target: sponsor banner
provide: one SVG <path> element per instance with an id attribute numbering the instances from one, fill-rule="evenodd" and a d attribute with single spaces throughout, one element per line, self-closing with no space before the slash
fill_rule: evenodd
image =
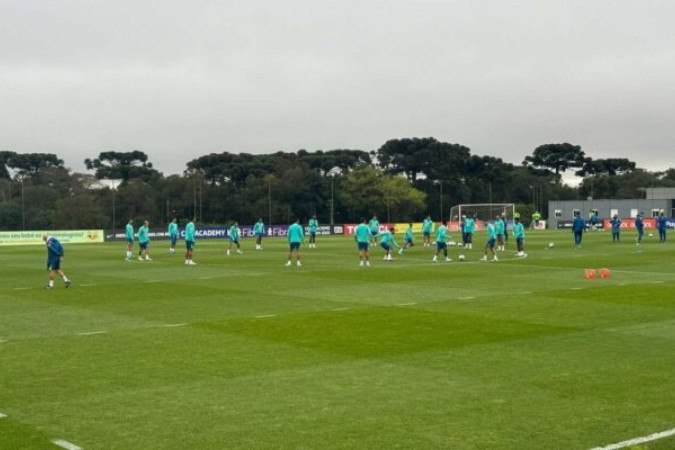
<path id="1" fill-rule="evenodd" d="M 329 225 L 321 225 L 316 228 L 316 235 L 327 235 L 334 234 L 331 226 Z M 309 228 L 308 226 L 304 226 L 304 231 L 306 235 L 309 235 Z"/>
<path id="2" fill-rule="evenodd" d="M 449 231 L 454 232 L 460 232 L 460 221 L 449 221 L 448 223 L 448 227 Z M 475 223 L 475 232 L 484 231 L 485 227 L 484 225 L 484 221 L 480 220 L 476 220 Z"/>
<path id="3" fill-rule="evenodd" d="M 573 225 L 573 220 L 558 220 L 557 223 L 557 229 L 567 229 L 571 230 Z M 595 225 L 595 228 L 600 230 L 604 229 L 604 225 L 603 222 L 599 222 L 599 223 Z M 586 229 L 591 229 L 592 227 L 591 223 L 586 222 Z"/>
<path id="4" fill-rule="evenodd" d="M 534 222 L 532 222 L 532 229 L 537 230 L 545 230 L 546 228 L 546 220 L 539 219 L 538 224 Z"/>
<path id="5" fill-rule="evenodd" d="M 229 231 L 229 227 L 202 227 L 195 230 L 197 240 L 202 239 L 227 238 Z M 265 226 L 265 236 L 270 237 L 285 237 L 288 233 L 288 225 L 272 225 L 270 226 Z M 317 228 L 317 234 L 322 235 L 339 234 L 343 234 L 345 226 L 341 225 L 324 225 Z M 105 233 L 105 241 L 126 241 L 126 235 L 124 230 L 110 230 Z M 150 240 L 168 240 L 169 236 L 167 231 L 154 231 L 151 229 L 149 233 Z M 253 232 L 253 225 L 244 225 L 239 227 L 241 231 L 241 238 L 251 238 L 255 236 Z M 179 229 L 179 239 L 185 239 L 185 229 Z M 305 233 L 308 234 L 306 226 Z"/>
<path id="6" fill-rule="evenodd" d="M 355 228 L 360 224 L 344 224 L 342 225 L 343 229 L 343 234 L 348 235 L 354 235 L 354 232 Z M 380 223 L 378 234 L 389 229 L 390 228 L 395 226 L 395 224 L 385 223 Z M 406 226 L 407 228 L 407 223 Z"/>
<path id="7" fill-rule="evenodd" d="M 48 235 L 57 238 L 62 244 L 81 243 L 99 243 L 104 242 L 104 234 L 103 230 L 53 230 L 49 231 L 18 231 L 0 232 L 0 245 L 36 245 L 40 244 L 44 245 L 43 236 Z"/>
<path id="8" fill-rule="evenodd" d="M 622 221 L 620 225 L 620 229 L 623 230 L 631 229 L 635 229 L 635 218 L 629 218 L 627 219 L 621 219 Z M 644 218 L 643 221 L 645 229 L 654 229 L 656 226 L 656 220 L 652 218 Z M 612 227 L 610 219 L 603 219 L 603 225 L 605 229 L 611 229 Z"/>

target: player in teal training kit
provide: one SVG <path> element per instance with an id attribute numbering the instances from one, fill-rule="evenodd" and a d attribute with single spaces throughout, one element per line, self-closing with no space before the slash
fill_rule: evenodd
<path id="1" fill-rule="evenodd" d="M 236 245 L 236 251 L 238 254 L 242 254 L 240 243 L 239 241 L 240 237 L 240 230 L 237 222 L 233 222 L 235 223 L 229 228 L 228 233 L 228 247 L 226 253 L 229 257 L 233 244 Z"/>
<path id="2" fill-rule="evenodd" d="M 286 266 L 290 266 L 292 258 L 294 252 L 296 256 L 296 262 L 297 266 L 302 266 L 301 262 L 300 245 L 304 240 L 304 232 L 303 227 L 299 224 L 299 220 L 297 220 L 289 226 L 288 231 L 288 235 L 289 251 Z"/>
<path id="3" fill-rule="evenodd" d="M 258 250 L 262 250 L 262 238 L 265 234 L 265 227 L 262 218 L 259 218 L 257 222 L 254 225 L 253 229 L 253 233 L 256 239 L 256 245 L 255 249 Z"/>
<path id="4" fill-rule="evenodd" d="M 373 217 L 369 222 L 368 226 L 371 233 L 373 237 L 373 241 L 372 244 L 375 245 L 377 241 L 377 237 L 379 233 L 379 222 L 377 218 L 377 216 L 373 216 Z"/>
<path id="5" fill-rule="evenodd" d="M 357 246 L 359 253 L 360 266 L 370 266 L 370 262 L 369 247 L 372 242 L 373 238 L 372 234 L 364 218 L 361 222 L 355 229 L 354 233 Z"/>
<path id="6" fill-rule="evenodd" d="M 125 237 L 127 242 L 126 261 L 132 261 L 133 255 L 134 230 L 133 225 L 133 219 L 130 219 L 126 226 L 125 231 Z"/>
<path id="7" fill-rule="evenodd" d="M 401 248 L 399 244 L 395 241 L 394 236 L 394 229 L 393 227 L 388 230 L 383 232 L 380 234 L 381 238 L 380 245 L 385 251 L 384 260 L 392 261 L 391 253 L 392 247 L 396 247 Z"/>
<path id="8" fill-rule="evenodd" d="M 427 216 L 424 220 L 422 226 L 423 242 L 423 246 L 427 247 L 431 245 L 430 242 L 430 238 L 433 227 L 433 221 L 432 221 L 430 216 Z"/>
<path id="9" fill-rule="evenodd" d="M 488 249 L 492 253 L 493 257 L 493 261 L 498 261 L 498 259 L 495 250 L 495 245 L 497 237 L 496 232 L 496 228 L 494 223 L 489 222 L 487 225 L 487 241 L 484 248 L 484 256 L 480 259 L 483 261 L 487 261 Z"/>
<path id="10" fill-rule="evenodd" d="M 316 218 L 316 215 L 312 215 L 314 216 L 309 220 L 308 226 L 309 238 L 309 243 L 308 247 L 311 248 L 316 248 L 316 234 L 318 227 L 318 222 Z"/>
<path id="11" fill-rule="evenodd" d="M 465 240 L 466 238 L 465 248 L 472 249 L 473 239 L 473 235 L 475 232 L 476 227 L 475 218 L 472 216 L 468 216 L 465 220 L 464 226 Z"/>
<path id="12" fill-rule="evenodd" d="M 176 245 L 178 238 L 178 230 L 177 219 L 174 217 L 168 226 L 168 233 L 170 240 L 170 246 L 169 253 L 174 254 Z"/>
<path id="13" fill-rule="evenodd" d="M 524 237 L 525 239 L 524 227 L 522 223 L 520 223 L 520 216 L 514 216 L 513 235 L 516 240 L 517 247 L 518 251 L 518 257 L 525 257 L 528 255 L 524 251 Z"/>
<path id="14" fill-rule="evenodd" d="M 495 219 L 494 226 L 495 224 L 495 230 L 497 242 L 497 251 L 505 251 L 505 223 L 502 219 L 501 215 L 498 214 Z"/>
<path id="15" fill-rule="evenodd" d="M 193 217 L 191 221 L 186 225 L 185 232 L 186 253 L 185 258 L 185 265 L 197 265 L 192 259 L 193 251 L 195 244 L 196 235 L 194 222 L 196 221 L 196 217 Z"/>
<path id="16" fill-rule="evenodd" d="M 448 257 L 447 240 L 448 237 L 446 224 L 442 222 L 440 226 L 438 227 L 436 235 L 436 251 L 433 257 L 432 261 L 437 263 L 437 259 L 440 252 L 443 251 L 445 258 L 446 263 L 452 260 Z"/>
<path id="17" fill-rule="evenodd" d="M 144 254 L 146 262 L 151 260 L 149 253 L 149 245 L 150 241 L 149 234 L 149 222 L 145 219 L 143 226 L 139 227 L 138 232 L 139 250 L 138 259 L 142 261 Z"/>
<path id="18" fill-rule="evenodd" d="M 403 247 L 399 250 L 398 254 L 400 255 L 401 254 L 406 250 L 414 245 L 414 241 L 413 224 L 411 223 L 410 222 L 404 233 L 404 243 Z"/>

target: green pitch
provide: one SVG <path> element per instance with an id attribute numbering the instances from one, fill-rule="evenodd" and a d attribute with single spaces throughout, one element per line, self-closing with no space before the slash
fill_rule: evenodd
<path id="1" fill-rule="evenodd" d="M 84 449 L 297 449 L 392 449 L 589 449 L 675 428 L 675 264 L 672 243 L 662 245 L 649 238 L 638 248 L 626 232 L 621 244 L 612 244 L 609 233 L 586 233 L 583 249 L 573 249 L 571 232 L 529 232 L 526 244 L 527 259 L 516 259 L 512 241 L 499 262 L 477 262 L 485 236 L 480 235 L 473 251 L 462 251 L 468 262 L 456 263 L 458 249 L 451 248 L 452 263 L 431 263 L 431 249 L 418 245 L 392 262 L 382 261 L 382 250 L 373 248 L 371 268 L 359 268 L 354 243 L 349 237 L 318 237 L 318 249 L 303 248 L 303 267 L 285 267 L 285 242 L 266 238 L 263 251 L 255 251 L 252 240 L 243 240 L 244 255 L 225 257 L 225 242 L 199 241 L 194 256 L 197 266 L 184 266 L 182 254 L 169 255 L 165 241 L 152 243 L 153 262 L 124 262 L 124 244 L 67 245 L 64 269 L 74 284 L 47 291 L 44 247 L 1 247 L 0 262 L 0 414 L 0 449 L 58 448 L 51 441 L 61 439 Z M 583 269 L 609 267 L 612 279 L 583 280 Z M 674 436 L 637 447 L 653 449 L 675 448 Z"/>

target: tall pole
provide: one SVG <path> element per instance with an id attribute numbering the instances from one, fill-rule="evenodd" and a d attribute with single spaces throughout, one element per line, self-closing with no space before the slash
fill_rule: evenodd
<path id="1" fill-rule="evenodd" d="M 443 181 L 441 180 L 439 185 L 440 187 L 440 218 L 444 223 L 443 214 Z"/>
<path id="2" fill-rule="evenodd" d="M 22 175 L 21 180 L 21 192 L 22 212 L 22 229 L 25 230 L 25 212 L 24 193 L 24 180 Z"/>
<path id="3" fill-rule="evenodd" d="M 331 176 L 331 192 L 330 213 L 330 224 L 333 225 L 334 223 L 334 176 Z"/>
<path id="4" fill-rule="evenodd" d="M 116 191 L 114 182 L 113 180 L 112 189 L 112 230 L 115 230 L 116 226 Z"/>
<path id="5" fill-rule="evenodd" d="M 390 223 L 390 209 L 389 196 L 389 192 L 387 188 L 386 193 L 386 197 L 387 215 L 387 223 Z"/>
<path id="6" fill-rule="evenodd" d="M 268 225 L 272 225 L 272 212 L 271 193 L 271 184 L 272 183 L 268 182 Z"/>

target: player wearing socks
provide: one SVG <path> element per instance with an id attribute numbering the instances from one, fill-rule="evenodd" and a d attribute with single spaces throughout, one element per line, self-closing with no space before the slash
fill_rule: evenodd
<path id="1" fill-rule="evenodd" d="M 643 212 L 640 212 L 637 216 L 635 220 L 635 226 L 637 233 L 636 244 L 640 244 L 642 242 L 644 231 L 644 227 Z"/>
<path id="2" fill-rule="evenodd" d="M 178 230 L 177 219 L 174 217 L 168 226 L 168 233 L 170 240 L 170 246 L 169 253 L 174 254 L 176 245 L 178 238 Z"/>
<path id="3" fill-rule="evenodd" d="M 380 236 L 381 236 L 380 245 L 385 251 L 384 260 L 388 261 L 392 261 L 393 259 L 391 255 L 391 251 L 393 247 L 401 248 L 399 244 L 395 241 L 394 236 L 394 229 L 393 227 L 381 233 Z"/>
<path id="4" fill-rule="evenodd" d="M 240 230 L 237 222 L 234 222 L 232 226 L 228 229 L 228 247 L 226 253 L 229 257 L 233 245 L 236 245 L 236 251 L 239 255 L 243 253 L 240 248 L 240 241 L 239 243 L 240 235 Z"/>
<path id="5" fill-rule="evenodd" d="M 54 282 L 55 274 L 58 274 L 63 280 L 66 287 L 70 286 L 71 282 L 60 267 L 61 261 L 64 255 L 64 251 L 62 246 L 58 240 L 54 237 L 44 235 L 42 240 L 46 243 L 47 249 L 47 268 L 49 272 L 49 280 L 46 289 L 52 289 L 54 286 Z"/>
<path id="6" fill-rule="evenodd" d="M 495 225 L 491 221 L 487 225 L 487 241 L 484 248 L 484 256 L 480 259 L 483 261 L 487 261 L 488 249 L 492 253 L 493 257 L 492 261 L 498 261 L 498 259 L 495 250 L 495 245 L 497 238 Z"/>
<path id="7" fill-rule="evenodd" d="M 586 224 L 583 218 L 580 213 L 575 213 L 575 215 L 572 226 L 573 236 L 574 236 L 575 248 L 580 248 L 585 230 Z"/>
<path id="8" fill-rule="evenodd" d="M 256 250 L 262 250 L 262 238 L 265 234 L 265 227 L 262 218 L 259 218 L 257 222 L 254 225 L 253 229 L 253 233 L 256 239 L 256 247 L 255 245 Z"/>
<path id="9" fill-rule="evenodd" d="M 186 246 L 185 265 L 197 265 L 192 259 L 195 242 L 196 237 L 195 226 L 196 217 L 193 217 L 191 221 L 186 225 L 185 232 L 185 242 Z"/>
<path id="10" fill-rule="evenodd" d="M 399 250 L 398 254 L 401 254 L 406 250 L 414 245 L 414 241 L 413 224 L 411 223 L 410 222 L 404 233 L 404 243 L 403 247 Z"/>
<path id="11" fill-rule="evenodd" d="M 472 242 L 474 231 L 475 233 L 476 225 L 475 220 L 473 216 L 469 216 L 465 219 L 464 226 L 464 230 L 466 241 L 465 248 L 472 249 Z"/>
<path id="12" fill-rule="evenodd" d="M 619 242 L 620 240 L 620 230 L 622 221 L 616 214 L 612 217 L 611 221 L 612 241 L 615 242 Z"/>
<path id="13" fill-rule="evenodd" d="M 666 219 L 664 210 L 660 210 L 660 214 L 656 221 L 657 223 L 657 227 L 659 235 L 659 242 L 665 244 L 666 240 L 667 218 Z"/>
<path id="14" fill-rule="evenodd" d="M 377 216 L 372 216 L 374 217 L 370 220 L 368 225 L 371 233 L 373 237 L 373 245 L 375 245 L 377 241 L 377 237 L 379 233 L 379 222 L 377 218 Z"/>
<path id="15" fill-rule="evenodd" d="M 354 233 L 357 246 L 359 253 L 359 266 L 370 266 L 370 262 L 369 247 L 373 240 L 373 237 L 364 217 L 361 222 L 355 229 Z"/>
<path id="16" fill-rule="evenodd" d="M 296 264 L 298 267 L 302 265 L 301 260 L 300 246 L 304 239 L 304 232 L 303 227 L 299 224 L 299 220 L 297 220 L 289 226 L 288 231 L 288 235 L 289 251 L 286 266 L 290 266 L 291 264 L 293 254 L 295 253 L 296 259 Z"/>
<path id="17" fill-rule="evenodd" d="M 316 248 L 316 234 L 318 227 L 318 220 L 316 219 L 316 215 L 313 215 L 311 219 L 310 219 L 308 223 L 309 241 L 309 248 Z"/>
<path id="18" fill-rule="evenodd" d="M 146 219 L 143 225 L 138 229 L 138 233 L 139 249 L 138 260 L 142 261 L 144 256 L 146 261 L 151 261 L 149 253 L 149 245 L 150 241 L 149 234 L 149 223 Z"/>
<path id="19" fill-rule="evenodd" d="M 448 257 L 447 240 L 448 237 L 446 224 L 442 222 L 437 230 L 436 237 L 436 251 L 433 257 L 432 261 L 437 263 L 437 259 L 440 252 L 443 251 L 445 257 L 445 261 L 448 262 L 452 260 Z"/>
<path id="20" fill-rule="evenodd" d="M 504 237 L 505 229 L 505 223 L 502 219 L 500 215 L 498 214 L 495 219 L 494 223 L 497 242 L 497 251 L 505 251 Z"/>
<path id="21" fill-rule="evenodd" d="M 516 240 L 517 248 L 519 257 L 524 257 L 528 255 L 524 251 L 524 237 L 525 239 L 524 227 L 520 220 L 520 216 L 514 216 L 513 235 Z"/>
<path id="22" fill-rule="evenodd" d="M 131 261 L 133 257 L 133 248 L 134 236 L 133 219 L 130 219 L 125 228 L 125 236 L 127 243 L 126 260 Z"/>
<path id="23" fill-rule="evenodd" d="M 430 242 L 430 238 L 433 227 L 433 221 L 432 221 L 430 216 L 427 216 L 424 220 L 422 226 L 423 242 L 423 246 L 427 247 L 431 245 Z"/>

